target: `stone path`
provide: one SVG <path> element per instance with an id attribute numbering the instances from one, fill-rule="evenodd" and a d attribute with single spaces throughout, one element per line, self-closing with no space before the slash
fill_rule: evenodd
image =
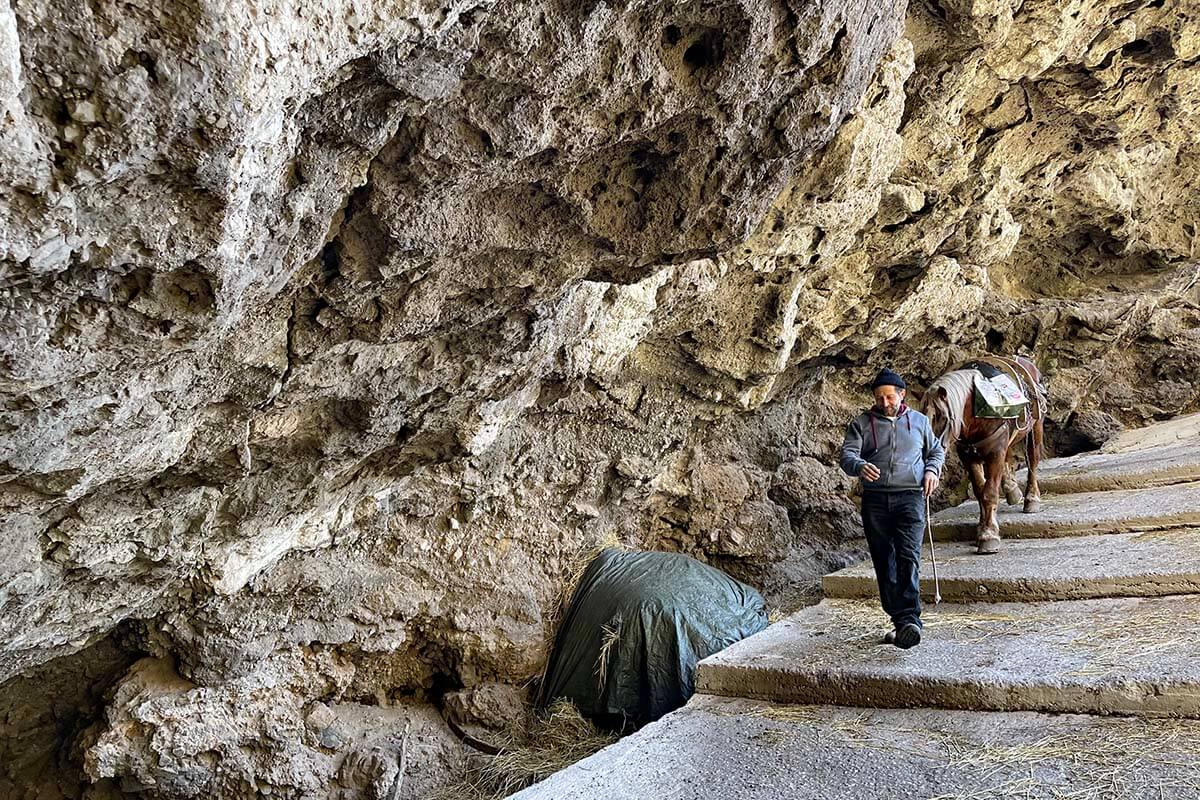
<path id="1" fill-rule="evenodd" d="M 697 673 L 697 694 L 686 707 L 517 796 L 521 800 L 585 798 L 902 798 L 947 800 L 1068 797 L 1095 800 L 1200 798 L 1200 414 L 1126 434 L 1100 453 L 1046 462 L 1042 471 L 1043 512 L 1024 516 L 1018 507 L 1002 512 L 1002 552 L 993 556 L 974 555 L 972 546 L 948 540 L 938 546 L 943 604 L 926 608 L 924 642 L 908 652 L 879 643 L 885 628 L 869 563 L 857 565 L 824 578 L 825 600 L 702 662 Z M 935 515 L 934 532 L 942 539 L 973 538 L 974 502 Z M 925 566 L 922 590 L 932 595 L 931 569 Z"/>
<path id="2" fill-rule="evenodd" d="M 1147 532 L 1086 536 L 1064 539 L 1022 539 L 1005 542 L 1001 565 L 977 554 L 974 543 L 944 542 L 936 547 L 942 599 L 947 602 L 1021 602 L 1118 597 L 1154 596 L 1200 592 L 1200 527 Z M 869 561 L 823 577 L 824 596 L 847 599 L 878 597 L 873 568 Z M 932 603 L 935 592 L 928 547 L 924 548 L 921 585 L 926 603 Z"/>
<path id="3" fill-rule="evenodd" d="M 1039 484 L 1042 491 L 1057 494 L 1110 491 L 1116 489 L 1138 489 L 1180 483 L 1200 481 L 1200 449 L 1193 443 L 1175 443 L 1144 450 L 1109 453 L 1088 453 L 1049 462 L 1038 470 Z M 1018 484 L 1024 488 L 1026 477 L 1025 470 L 1018 471 Z"/>
<path id="4" fill-rule="evenodd" d="M 1022 513 L 1020 505 L 1010 506 L 1001 503 L 998 514 L 1002 538 L 1070 536 L 1084 534 L 1155 530 L 1184 526 L 1200 526 L 1200 481 L 1145 489 L 1054 495 L 1051 502 L 1044 493 L 1043 511 L 1035 514 Z M 974 540 L 979 514 L 977 501 L 972 500 L 937 514 L 933 518 L 933 536 L 939 540 Z"/>
<path id="5" fill-rule="evenodd" d="M 513 800 L 823 800 L 1024 800 L 1030 798 L 1085 800 L 1139 799 L 1144 800 L 1196 800 L 1200 787 L 1200 720 L 1144 720 L 1139 718 L 932 710 L 884 710 L 822 706 L 782 705 L 700 694 L 685 707 L 528 790 L 513 796 Z M 1087 793 L 1085 787 L 1098 785 L 1105 791 Z"/>
<path id="6" fill-rule="evenodd" d="M 909 652 L 878 642 L 882 629 L 874 601 L 826 600 L 706 660 L 697 675 L 698 692 L 785 702 L 878 707 L 933 707 L 968 710 L 1012 710 L 1200 716 L 1200 644 L 1191 632 L 1200 628 L 1200 597 L 1130 598 L 1042 603 L 944 605 L 927 615 L 925 642 Z"/>
<path id="7" fill-rule="evenodd" d="M 1039 469 L 1039 484 L 1044 492 L 1059 494 L 1145 488 L 1176 483 L 1200 481 L 1200 448 L 1195 445 L 1200 439 L 1200 414 L 1194 414 L 1120 434 L 1104 446 L 1101 451 L 1047 461 Z M 1022 469 L 1018 474 L 1019 484 L 1024 487 L 1025 473 Z"/>

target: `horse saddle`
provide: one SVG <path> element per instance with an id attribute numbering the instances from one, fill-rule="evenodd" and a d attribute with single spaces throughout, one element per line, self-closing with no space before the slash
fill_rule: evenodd
<path id="1" fill-rule="evenodd" d="M 974 381 L 974 414 L 977 418 L 1012 419 L 1021 417 L 1030 403 L 1029 399 L 1011 377 L 999 370 L 994 370 L 995 374 L 990 377 L 981 371 L 977 372 Z"/>

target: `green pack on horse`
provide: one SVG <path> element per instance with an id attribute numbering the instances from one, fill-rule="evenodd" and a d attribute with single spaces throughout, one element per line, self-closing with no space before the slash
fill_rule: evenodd
<path id="1" fill-rule="evenodd" d="M 923 407 L 934 431 L 946 448 L 953 444 L 969 476 L 980 507 L 980 517 L 977 529 L 977 553 L 991 554 L 999 551 L 1000 534 L 997 512 L 1001 489 L 1010 505 L 1023 502 L 1023 511 L 1031 514 L 1040 510 L 1041 500 L 1037 480 L 1037 469 L 1043 450 L 1043 425 L 1047 401 L 1041 373 L 1032 361 L 1023 357 L 988 356 L 968 362 L 936 379 L 925 393 Z M 1017 388 L 1026 402 L 1007 404 L 988 403 L 987 398 L 996 388 L 987 384 L 999 377 L 997 383 Z M 1025 448 L 1028 473 L 1023 499 L 1013 471 L 1014 445 L 1023 440 Z M 1002 392 L 991 396 L 1004 398 Z"/>

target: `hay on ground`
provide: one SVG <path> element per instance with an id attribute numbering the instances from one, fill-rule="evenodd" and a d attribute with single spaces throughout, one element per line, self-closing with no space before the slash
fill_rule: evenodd
<path id="1" fill-rule="evenodd" d="M 763 704 L 745 711 L 743 707 L 717 713 L 765 719 L 797 729 L 775 728 L 755 740 L 764 745 L 777 745 L 803 733 L 828 729 L 841 735 L 841 744 L 874 751 L 889 750 L 928 760 L 971 776 L 971 789 L 937 795 L 928 800 L 1139 800 L 1159 796 L 1200 797 L 1200 721 L 1188 719 L 1110 719 L 1080 730 L 1051 734 L 1028 742 L 989 742 L 926 727 L 896 728 L 883 724 L 870 711 L 852 715 L 820 706 Z M 896 732 L 909 735 L 897 739 Z"/>
<path id="2" fill-rule="evenodd" d="M 984 638 L 992 636 L 1015 635 L 1028 632 L 1030 625 L 1045 621 L 1045 617 L 1028 614 L 1016 615 L 999 611 L 987 612 L 976 610 L 951 610 L 929 606 L 921 617 L 924 627 L 929 630 L 935 630 L 961 638 Z M 835 608 L 835 620 L 845 632 L 847 641 L 878 638 L 890 623 L 876 601 L 856 600 L 830 601 Z"/>
<path id="3" fill-rule="evenodd" d="M 1189 796 L 1200 796 L 1200 724 L 1193 720 L 1116 720 L 1085 732 L 1051 735 L 1029 743 L 984 745 L 944 736 L 949 752 L 949 766 L 971 770 L 978 788 L 963 792 L 940 795 L 929 800 L 1004 800 L 1027 797 L 1098 800 L 1129 800 L 1156 796 L 1159 790 L 1187 791 Z M 1033 773 L 1040 766 L 1052 771 L 1067 770 L 1063 786 L 1048 785 Z M 1148 773 L 1147 766 L 1178 771 L 1155 778 Z M 1010 777 L 1015 768 L 1027 772 L 1028 776 Z"/>
<path id="4" fill-rule="evenodd" d="M 615 742 L 618 735 L 602 732 L 582 716 L 570 701 L 561 699 L 556 701 L 523 728 L 517 727 L 505 733 L 498 743 L 502 749 L 501 754 L 494 756 L 473 755 L 462 780 L 441 790 L 427 800 L 499 800 L 538 782 Z"/>

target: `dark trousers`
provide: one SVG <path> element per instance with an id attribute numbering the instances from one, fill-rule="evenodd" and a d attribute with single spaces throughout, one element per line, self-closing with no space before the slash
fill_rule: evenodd
<path id="1" fill-rule="evenodd" d="M 925 523 L 925 504 L 923 494 L 920 490 L 896 492 L 864 492 L 862 506 L 863 524 L 878 583 L 882 607 L 897 628 L 909 623 L 920 625 L 921 606 L 919 584 L 919 566 Z"/>

